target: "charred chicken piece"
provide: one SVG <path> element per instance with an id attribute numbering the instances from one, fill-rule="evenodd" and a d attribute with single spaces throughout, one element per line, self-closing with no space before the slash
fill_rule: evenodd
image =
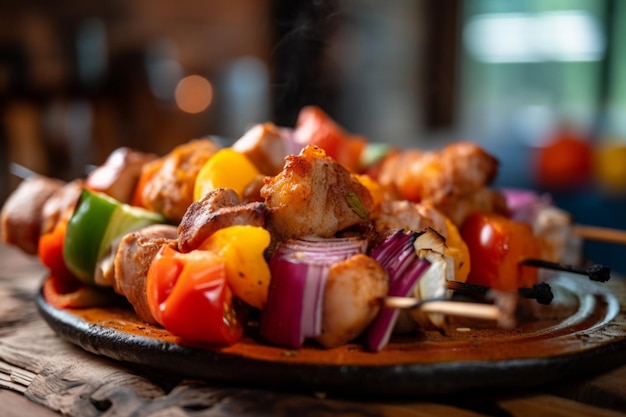
<path id="1" fill-rule="evenodd" d="M 382 164 L 376 178 L 382 185 L 404 199 L 414 202 L 429 202 L 451 219 L 455 225 L 460 226 L 469 213 L 477 211 L 486 211 L 506 214 L 506 201 L 497 191 L 488 189 L 487 185 L 495 178 L 498 168 L 498 160 L 474 143 L 463 141 L 451 144 L 438 151 L 422 151 L 414 149 L 393 153 Z"/>
<path id="2" fill-rule="evenodd" d="M 177 227 L 169 225 L 154 225 L 125 235 L 120 242 L 114 258 L 114 268 L 113 287 L 115 292 L 125 297 L 133 307 L 138 316 L 148 323 L 156 323 L 149 309 L 146 292 L 146 284 L 147 272 L 154 257 L 163 245 L 171 245 L 176 248 Z"/>
<path id="3" fill-rule="evenodd" d="M 412 149 L 397 154 L 385 163 L 386 166 L 379 179 L 383 185 L 392 185 L 396 187 L 404 198 L 413 201 L 428 199 L 438 202 L 446 196 L 451 194 L 462 195 L 470 193 L 492 181 L 497 173 L 498 161 L 479 146 L 470 142 L 458 142 L 449 145 L 438 151 L 423 151 Z"/>
<path id="4" fill-rule="evenodd" d="M 322 334 L 316 338 L 317 342 L 328 348 L 338 346 L 349 342 L 361 334 L 377 315 L 380 310 L 380 299 L 387 295 L 389 277 L 380 264 L 370 257 L 363 254 L 359 254 L 341 262 L 336 263 L 330 268 L 324 296 L 322 314 Z"/>
<path id="5" fill-rule="evenodd" d="M 397 229 L 420 231 L 430 227 L 436 230 L 444 236 L 447 236 L 447 228 L 445 216 L 438 210 L 428 203 L 415 203 L 405 200 L 389 200 L 382 202 L 379 210 L 374 222 L 377 230 L 382 231 Z"/>
<path id="6" fill-rule="evenodd" d="M 248 225 L 264 227 L 267 211 L 265 204 L 260 202 L 241 204 L 238 195 L 233 189 L 219 188 L 206 193 L 200 200 L 191 204 L 182 219 L 178 227 L 178 249 L 184 253 L 189 252 L 197 248 L 210 236 L 217 230 L 226 227 L 236 225 Z"/>
<path id="7" fill-rule="evenodd" d="M 42 221 L 40 235 L 47 233 L 52 231 L 59 221 L 68 220 L 71 216 L 82 192 L 84 184 L 83 179 L 76 179 L 65 184 L 57 190 L 47 199 L 42 208 Z"/>
<path id="8" fill-rule="evenodd" d="M 158 158 L 156 154 L 142 152 L 126 147 L 121 147 L 116 149 L 111 153 L 103 164 L 95 169 L 87 176 L 85 184 L 88 189 L 105 193 L 119 201 L 125 203 L 130 204 L 141 173 L 143 165 Z"/>
<path id="9" fill-rule="evenodd" d="M 270 211 L 268 218 L 268 227 L 281 241 L 312 235 L 323 237 L 329 237 L 346 228 L 370 221 L 369 214 L 373 209 L 373 200 L 368 190 L 345 168 L 327 155 L 321 148 L 309 145 L 298 155 L 287 156 L 284 169 L 274 177 L 268 178 L 261 190 L 261 195 Z"/>
<path id="10" fill-rule="evenodd" d="M 196 176 L 205 162 L 220 148 L 211 139 L 197 139 L 178 146 L 165 156 L 143 165 L 140 183 L 145 181 L 145 185 L 138 192 L 138 199 L 143 207 L 163 215 L 173 222 L 179 222 L 187 209 L 193 201 L 193 194 Z"/>
<path id="11" fill-rule="evenodd" d="M 260 191 L 264 184 L 266 175 L 259 175 L 254 178 L 244 189 L 241 197 L 243 202 L 253 202 L 258 201 L 262 202 L 265 200 L 260 196 Z"/>
<path id="12" fill-rule="evenodd" d="M 38 175 L 26 179 L 20 183 L 16 189 L 7 199 L 0 213 L 0 236 L 3 242 L 17 247 L 27 254 L 36 255 L 43 221 L 42 209 L 48 198 L 58 190 L 62 188 L 65 182 L 61 180 Z"/>
<path id="13" fill-rule="evenodd" d="M 291 129 L 278 127 L 272 123 L 262 123 L 254 126 L 231 146 L 234 150 L 247 156 L 250 160 L 262 174 L 272 176 L 278 174 L 283 167 L 285 157 L 293 152 L 293 146 L 291 137 L 293 133 Z"/>
<path id="14" fill-rule="evenodd" d="M 459 227 L 463 224 L 470 214 L 477 212 L 493 213 L 507 216 L 509 213 L 505 197 L 498 190 L 482 187 L 469 194 L 459 195 L 451 195 L 441 199 L 435 206 L 450 219 L 455 225 Z"/>

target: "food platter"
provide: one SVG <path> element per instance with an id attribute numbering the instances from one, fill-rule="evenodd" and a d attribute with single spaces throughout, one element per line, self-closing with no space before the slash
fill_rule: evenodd
<path id="1" fill-rule="evenodd" d="M 414 396 L 486 389 L 502 389 L 533 386 L 565 379 L 572 376 L 602 371 L 626 362 L 626 280 L 615 278 L 606 283 L 597 283 L 576 275 L 562 274 L 549 281 L 555 297 L 550 305 L 541 305 L 531 300 L 522 300 L 523 307 L 519 324 L 514 330 L 499 329 L 489 322 L 464 319 L 451 319 L 446 331 L 422 331 L 410 336 L 395 337 L 383 351 L 376 353 L 366 351 L 360 343 L 354 343 L 331 349 L 321 349 L 312 344 L 296 351 L 262 344 L 253 334 L 232 346 L 219 348 L 186 345 L 163 329 L 141 322 L 129 306 L 123 305 L 105 308 L 59 309 L 47 303 L 40 292 L 37 303 L 41 315 L 59 336 L 89 352 L 130 364 L 144 365 L 161 371 L 215 382 L 248 386 L 350 395 Z"/>

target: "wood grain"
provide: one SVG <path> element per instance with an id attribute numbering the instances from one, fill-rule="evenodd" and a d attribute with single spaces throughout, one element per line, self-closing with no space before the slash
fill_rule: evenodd
<path id="1" fill-rule="evenodd" d="M 505 410 L 512 415 L 519 416 L 526 415 L 531 416 L 544 415 L 548 415 L 556 417 L 567 417 L 583 415 L 593 417 L 623 417 L 624 413 L 593 407 L 576 401 L 548 395 L 533 395 L 529 397 L 524 397 L 505 400 L 500 402 L 501 408 Z"/>
<path id="2" fill-rule="evenodd" d="M 26 416 L 43 417 L 58 417 L 60 414 L 52 410 L 44 408 L 37 404 L 29 400 L 22 395 L 8 390 L 0 390 L 0 414 L 4 417 L 22 417 Z"/>

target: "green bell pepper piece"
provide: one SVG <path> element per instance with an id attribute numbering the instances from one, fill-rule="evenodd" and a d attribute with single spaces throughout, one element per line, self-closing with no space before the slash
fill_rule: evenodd
<path id="1" fill-rule="evenodd" d="M 89 284 L 96 284 L 94 280 L 96 264 L 106 253 L 113 242 L 128 233 L 153 224 L 166 223 L 166 219 L 158 214 L 141 208 L 122 203 L 102 193 L 83 190 L 73 214 L 68 223 L 63 251 L 63 257 L 68 267 L 73 274 L 82 281 Z"/>

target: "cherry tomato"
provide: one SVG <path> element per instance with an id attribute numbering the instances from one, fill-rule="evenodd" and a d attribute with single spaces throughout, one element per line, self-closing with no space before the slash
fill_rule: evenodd
<path id="1" fill-rule="evenodd" d="M 483 213 L 473 213 L 464 223 L 461 229 L 461 234 L 470 251 L 471 267 L 467 282 L 505 291 L 514 291 L 521 287 L 531 287 L 537 283 L 537 272 L 536 268 L 525 266 L 520 261 L 532 258 L 537 259 L 540 254 L 540 245 L 533 233 L 532 228 L 528 224 L 517 222 L 500 215 Z"/>
<path id="2" fill-rule="evenodd" d="M 151 263 L 147 276 L 146 287 L 149 308 L 155 320 L 173 334 L 191 342 L 224 345 L 236 343 L 242 336 L 244 311 L 243 304 L 238 302 L 227 284 L 225 264 L 218 256 L 209 251 L 197 250 L 183 254 L 178 252 L 169 246 L 164 245 Z"/>

